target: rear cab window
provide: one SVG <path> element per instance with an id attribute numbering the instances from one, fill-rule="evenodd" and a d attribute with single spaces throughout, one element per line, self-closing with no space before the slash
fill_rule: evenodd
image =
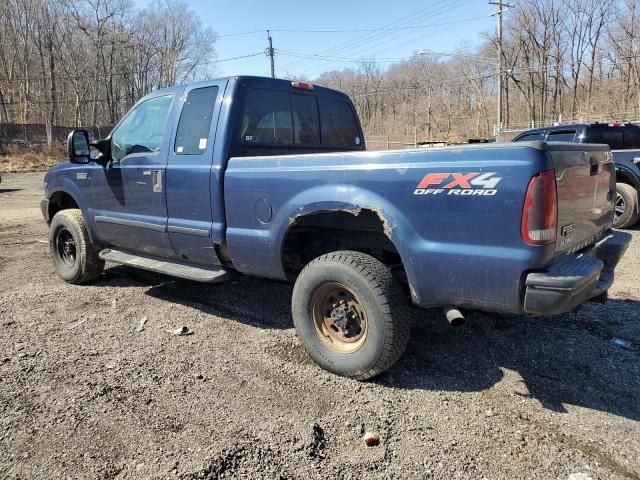
<path id="1" fill-rule="evenodd" d="M 356 120 L 353 112 L 351 108 L 346 102 L 335 99 L 319 97 L 318 99 L 322 129 L 322 144 L 343 147 L 348 147 L 359 146 L 361 142 Z"/>
<path id="2" fill-rule="evenodd" d="M 245 147 L 257 146 L 302 147 L 321 151 L 325 149 L 362 150 L 362 141 L 357 119 L 350 104 L 346 99 L 326 97 L 312 93 L 307 94 L 259 88 L 250 88 L 246 93 L 236 140 Z"/>

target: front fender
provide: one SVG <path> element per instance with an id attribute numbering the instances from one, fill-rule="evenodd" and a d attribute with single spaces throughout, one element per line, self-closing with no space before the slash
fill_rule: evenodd
<path id="1" fill-rule="evenodd" d="M 59 171 L 54 175 L 47 175 L 46 179 L 47 185 L 45 194 L 46 198 L 50 200 L 56 193 L 63 193 L 69 195 L 79 207 L 84 217 L 90 239 L 93 242 L 95 238 L 95 226 L 93 219 L 91 208 L 89 179 L 87 170 L 72 168 L 67 171 Z M 78 179 L 77 174 L 87 174 L 85 178 Z"/>

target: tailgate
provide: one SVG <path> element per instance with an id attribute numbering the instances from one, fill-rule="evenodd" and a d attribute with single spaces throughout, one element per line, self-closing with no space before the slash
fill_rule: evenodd
<path id="1" fill-rule="evenodd" d="M 579 250 L 590 244 L 605 230 L 612 225 L 615 193 L 615 168 L 608 145 L 557 143 L 548 143 L 547 147 L 556 175 L 558 202 L 558 218 L 556 252 L 567 252 Z"/>

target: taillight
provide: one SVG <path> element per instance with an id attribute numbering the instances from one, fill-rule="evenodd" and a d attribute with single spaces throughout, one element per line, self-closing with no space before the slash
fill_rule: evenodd
<path id="1" fill-rule="evenodd" d="M 305 82 L 298 81 L 294 81 L 290 84 L 295 88 L 307 90 L 313 90 L 314 86 L 315 85 Z"/>
<path id="2" fill-rule="evenodd" d="M 521 234 L 524 241 L 530 245 L 542 245 L 555 243 L 556 239 L 557 221 L 557 196 L 555 176 L 555 170 L 546 170 L 538 174 L 531 179 L 527 189 L 522 216 L 521 229 Z"/>

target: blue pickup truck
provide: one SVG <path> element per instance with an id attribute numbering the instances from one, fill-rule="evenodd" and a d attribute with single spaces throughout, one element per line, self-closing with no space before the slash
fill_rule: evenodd
<path id="1" fill-rule="evenodd" d="M 627 228 L 635 225 L 640 217 L 640 208 L 638 200 L 638 193 L 640 189 L 640 126 L 629 123 L 593 123 L 585 124 L 554 125 L 550 127 L 528 130 L 513 138 L 514 142 L 532 141 L 588 143 L 595 144 L 606 144 L 611 148 L 616 171 L 617 183 L 613 227 L 618 228 Z"/>
<path id="2" fill-rule="evenodd" d="M 67 282 L 79 284 L 97 280 L 108 261 L 202 282 L 224 282 L 232 270 L 243 274 L 293 282 L 292 315 L 298 335 L 309 355 L 325 370 L 364 380 L 385 371 L 400 357 L 409 339 L 410 302 L 424 308 L 442 307 L 452 323 L 461 320 L 460 308 L 541 315 L 566 312 L 589 300 L 605 300 L 616 266 L 631 240 L 627 233 L 611 231 L 615 193 L 614 165 L 607 146 L 533 142 L 366 153 L 362 130 L 350 99 L 342 93 L 306 83 L 255 77 L 232 77 L 154 91 L 136 104 L 106 138 L 91 143 L 85 130 L 77 130 L 68 135 L 69 162 L 56 165 L 46 175 L 42 212 L 50 227 L 50 247 L 56 271 Z"/>

